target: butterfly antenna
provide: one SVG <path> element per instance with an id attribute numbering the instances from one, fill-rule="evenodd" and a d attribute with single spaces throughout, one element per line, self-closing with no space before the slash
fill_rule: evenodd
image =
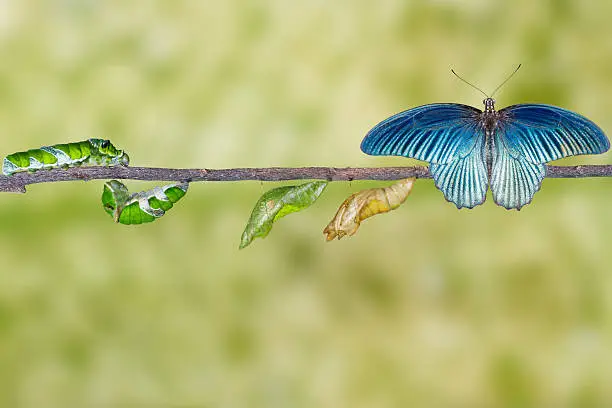
<path id="1" fill-rule="evenodd" d="M 517 71 L 521 68 L 522 64 L 519 64 L 513 72 L 497 87 L 491 95 L 492 98 L 498 90 L 515 75 Z"/>
<path id="2" fill-rule="evenodd" d="M 484 96 L 488 98 L 489 96 L 483 91 L 482 90 L 471 83 L 467 81 L 460 76 L 452 69 L 451 68 L 451 72 L 458 78 L 463 82 L 475 89 L 482 93 Z"/>

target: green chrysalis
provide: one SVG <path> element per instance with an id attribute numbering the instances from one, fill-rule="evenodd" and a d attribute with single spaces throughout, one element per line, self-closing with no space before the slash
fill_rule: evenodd
<path id="1" fill-rule="evenodd" d="M 150 190 L 130 194 L 126 186 L 117 180 L 111 180 L 105 183 L 102 198 L 102 203 L 105 211 L 114 218 L 115 222 L 127 225 L 135 224 L 139 224 L 151 222 L 162 216 L 178 201 L 186 194 L 189 184 L 185 182 L 172 184 L 161 187 L 156 187 Z"/>
<path id="2" fill-rule="evenodd" d="M 8 176 L 18 172 L 31 171 L 35 171 L 41 169 L 49 169 L 61 167 L 71 167 L 83 165 L 97 166 L 111 166 L 120 165 L 127 166 L 129 163 L 129 157 L 124 151 L 116 149 L 114 145 L 108 140 L 91 138 L 85 141 L 53 145 L 11 154 L 5 157 L 3 163 L 3 174 Z"/>
<path id="3" fill-rule="evenodd" d="M 271 230 L 274 222 L 283 217 L 291 213 L 300 211 L 307 208 L 315 202 L 322 193 L 327 185 L 327 181 L 315 181 L 295 186 L 284 186 L 272 189 L 262 195 L 255 205 L 241 238 L 240 249 L 247 246 L 257 237 L 265 238 Z"/>

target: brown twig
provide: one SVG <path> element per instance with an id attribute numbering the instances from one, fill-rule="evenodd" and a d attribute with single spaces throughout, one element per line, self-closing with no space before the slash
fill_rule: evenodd
<path id="1" fill-rule="evenodd" d="M 104 179 L 125 179 L 155 181 L 187 181 L 191 182 L 208 181 L 241 181 L 248 180 L 271 181 L 282 181 L 304 179 L 322 179 L 332 181 L 373 180 L 396 180 L 410 177 L 425 178 L 431 178 L 428 168 L 424 166 L 368 168 L 343 168 L 323 167 L 277 168 L 192 169 L 150 168 L 146 167 L 81 167 L 66 169 L 40 170 L 32 173 L 17 173 L 11 176 L 0 176 L 0 192 L 16 192 L 25 193 L 27 185 L 41 183 L 65 181 Z M 547 166 L 547 177 L 558 178 L 606 177 L 612 176 L 612 165 L 579 165 L 577 166 Z"/>

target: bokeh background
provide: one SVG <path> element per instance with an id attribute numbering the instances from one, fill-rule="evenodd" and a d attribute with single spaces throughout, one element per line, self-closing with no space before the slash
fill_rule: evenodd
<path id="1" fill-rule="evenodd" d="M 12 407 L 612 407 L 612 224 L 610 179 L 546 180 L 532 204 L 517 212 L 496 207 L 490 198 L 482 207 L 459 211 L 427 180 L 418 181 L 407 203 L 395 212 L 367 220 L 355 237 L 326 243 L 321 232 L 345 197 L 360 189 L 386 184 L 370 182 L 332 183 L 312 209 L 280 220 L 267 238 L 237 251 L 241 233 L 257 197 L 277 183 L 193 183 L 187 196 L 159 222 L 137 227 L 115 225 L 101 207 L 102 181 L 33 185 L 26 195 L 4 194 L 0 197 L 0 406 Z M 133 165 L 178 167 L 373 166 L 414 164 L 408 159 L 367 157 L 358 150 L 361 138 L 375 123 L 400 110 L 430 102 L 460 102 L 480 107 L 483 96 L 450 75 L 450 67 L 490 92 L 521 62 L 524 68 L 497 94 L 498 107 L 527 101 L 555 104 L 583 113 L 612 134 L 612 3 L 561 1 L 307 1 L 261 0 L 195 1 L 0 0 L 0 149 L 2 155 L 47 144 L 104 136 L 129 152 Z M 611 163 L 610 153 L 595 157 L 577 157 L 563 163 Z M 130 181 L 130 189 L 152 186 Z"/>

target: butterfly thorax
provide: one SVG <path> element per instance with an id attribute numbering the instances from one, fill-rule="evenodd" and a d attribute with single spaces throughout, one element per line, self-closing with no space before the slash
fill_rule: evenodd
<path id="1" fill-rule="evenodd" d="M 486 134 L 487 138 L 492 137 L 498 124 L 499 114 L 495 109 L 495 102 L 493 98 L 488 98 L 483 101 L 485 105 L 485 110 L 481 114 L 481 122 Z"/>

